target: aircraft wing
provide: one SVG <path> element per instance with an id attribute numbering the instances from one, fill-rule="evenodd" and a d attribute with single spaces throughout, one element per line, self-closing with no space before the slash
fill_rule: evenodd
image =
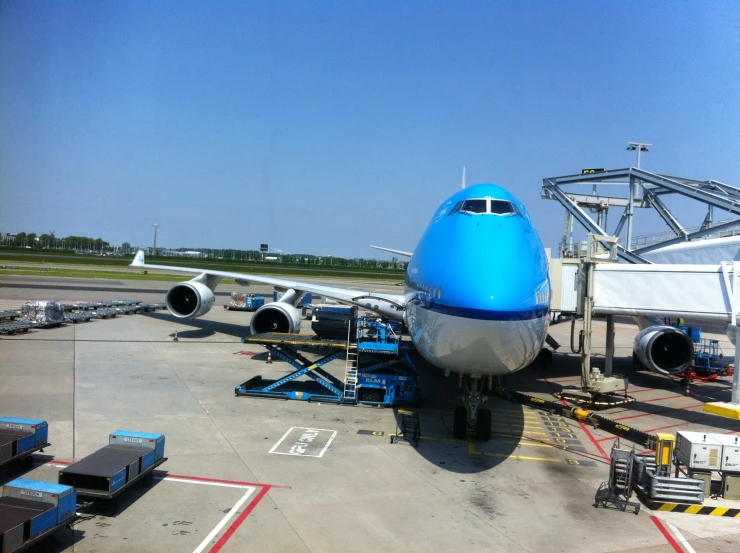
<path id="1" fill-rule="evenodd" d="M 130 266 L 139 268 L 177 271 L 185 273 L 235 279 L 239 281 L 251 281 L 277 287 L 285 290 L 289 289 L 324 296 L 342 302 L 356 305 L 398 320 L 402 320 L 405 303 L 405 297 L 401 294 L 392 294 L 323 285 L 276 277 L 214 270 L 149 264 L 145 263 L 144 252 L 139 250 Z"/>
<path id="2" fill-rule="evenodd" d="M 399 250 L 382 247 L 378 246 L 370 245 L 371 248 L 379 250 L 388 252 L 402 256 L 408 257 L 412 257 L 414 253 L 410 252 L 407 252 Z"/>

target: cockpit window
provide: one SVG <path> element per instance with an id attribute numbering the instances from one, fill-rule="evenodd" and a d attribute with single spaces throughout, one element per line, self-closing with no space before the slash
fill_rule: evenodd
<path id="1" fill-rule="evenodd" d="M 469 199 L 465 200 L 460 211 L 465 212 L 479 214 L 484 214 L 488 212 L 487 207 L 487 199 Z"/>
<path id="2" fill-rule="evenodd" d="M 461 207 L 462 207 L 463 201 L 458 201 L 448 215 L 452 215 L 460 211 Z"/>
<path id="3" fill-rule="evenodd" d="M 469 199 L 457 202 L 448 215 L 452 215 L 459 212 L 473 214 L 491 214 L 501 216 L 512 215 L 524 216 L 515 204 L 507 200 L 488 198 L 479 198 L 477 199 Z"/>
<path id="4" fill-rule="evenodd" d="M 503 200 L 499 200 L 491 199 L 491 214 L 501 215 L 514 214 L 517 212 L 511 202 Z"/>

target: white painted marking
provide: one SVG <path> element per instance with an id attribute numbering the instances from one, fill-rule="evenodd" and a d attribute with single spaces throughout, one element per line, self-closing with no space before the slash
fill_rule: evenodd
<path id="1" fill-rule="evenodd" d="M 280 445 L 287 436 L 293 431 L 295 427 L 290 427 L 288 430 L 281 438 L 271 449 L 268 453 L 274 453 L 276 448 Z"/>
<path id="2" fill-rule="evenodd" d="M 696 551 L 692 548 L 688 542 L 675 526 L 673 524 L 666 522 L 667 525 L 673 532 L 682 544 L 688 553 L 696 553 Z"/>
<path id="3" fill-rule="evenodd" d="M 194 551 L 193 553 L 201 553 L 210 543 L 229 521 L 233 516 L 237 512 L 250 496 L 254 492 L 255 488 L 252 488 L 246 492 L 234 506 L 222 519 L 218 524 L 208 535 Z"/>
<path id="4" fill-rule="evenodd" d="M 325 452 L 328 448 L 337 434 L 337 431 L 334 431 L 332 435 L 324 447 L 319 454 L 318 457 L 322 457 Z"/>
<path id="5" fill-rule="evenodd" d="M 182 478 L 175 478 L 171 477 L 164 475 L 166 476 L 154 476 L 155 479 L 161 480 L 165 480 L 171 482 L 180 482 L 193 484 L 215 486 L 235 488 L 242 489 L 249 489 L 253 490 L 256 488 L 253 486 L 227 483 L 193 480 Z"/>
<path id="6" fill-rule="evenodd" d="M 336 430 L 302 427 L 291 427 L 270 450 L 268 453 L 297 456 L 307 456 L 319 458 L 322 457 L 337 434 Z M 330 432 L 331 435 L 322 449 L 317 455 L 310 455 L 305 453 L 309 445 L 318 437 L 320 432 Z M 294 430 L 303 430 L 304 432 L 302 436 L 298 438 L 297 442 L 287 451 L 275 451 L 291 433 Z"/>

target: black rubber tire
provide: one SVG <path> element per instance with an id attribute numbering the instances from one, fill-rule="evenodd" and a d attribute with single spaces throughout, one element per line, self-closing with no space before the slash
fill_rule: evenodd
<path id="1" fill-rule="evenodd" d="M 478 413 L 478 421 L 476 431 L 476 436 L 479 441 L 486 441 L 490 440 L 491 434 L 491 411 L 487 409 L 480 409 Z"/>
<path id="2" fill-rule="evenodd" d="M 145 488 L 150 488 L 153 484 L 154 478 L 153 471 L 149 473 L 141 480 L 143 480 L 143 484 Z"/>
<path id="3" fill-rule="evenodd" d="M 453 434 L 454 438 L 459 439 L 467 439 L 467 412 L 465 407 L 456 407 L 454 413 Z"/>
<path id="4" fill-rule="evenodd" d="M 35 458 L 31 455 L 29 455 L 24 458 L 23 458 L 22 462 L 25 468 L 29 468 L 33 467 L 35 463 Z"/>
<path id="5" fill-rule="evenodd" d="M 103 505 L 103 510 L 104 516 L 109 517 L 114 517 L 118 514 L 119 505 L 118 498 L 112 498 L 112 499 L 105 501 Z"/>

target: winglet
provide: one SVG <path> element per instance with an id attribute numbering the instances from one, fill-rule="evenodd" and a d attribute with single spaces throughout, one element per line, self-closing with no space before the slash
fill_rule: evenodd
<path id="1" fill-rule="evenodd" d="M 137 267 L 141 267 L 145 265 L 145 257 L 144 252 L 143 250 L 139 250 L 136 255 L 130 266 Z"/>

